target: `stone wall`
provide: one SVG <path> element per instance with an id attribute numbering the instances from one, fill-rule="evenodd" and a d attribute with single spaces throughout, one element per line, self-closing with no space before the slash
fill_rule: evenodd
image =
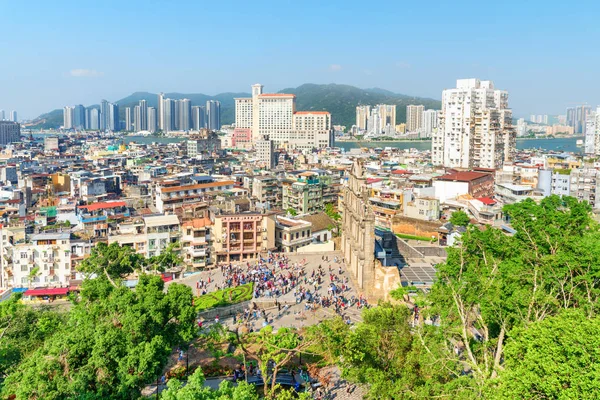
<path id="1" fill-rule="evenodd" d="M 447 257 L 447 253 L 445 248 L 443 247 L 425 246 L 415 246 L 414 248 L 425 256 L 437 257 L 441 257 L 443 258 Z"/>
<path id="2" fill-rule="evenodd" d="M 439 239 L 438 228 L 443 224 L 439 221 L 427 221 L 401 216 L 395 216 L 392 220 L 392 231 L 395 233 L 399 233 L 417 236 L 421 236 L 430 238 L 434 236 Z"/>

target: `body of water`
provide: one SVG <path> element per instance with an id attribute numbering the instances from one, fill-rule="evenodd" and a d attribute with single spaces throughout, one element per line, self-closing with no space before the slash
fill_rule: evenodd
<path id="1" fill-rule="evenodd" d="M 542 149 L 552 151 L 559 151 L 579 153 L 584 149 L 576 146 L 576 141 L 584 137 L 573 137 L 571 138 L 541 139 L 517 139 L 516 144 L 517 150 L 530 149 Z M 347 151 L 356 148 L 382 148 L 389 147 L 403 149 L 409 149 L 413 148 L 422 151 L 431 149 L 431 141 L 391 141 L 369 142 L 350 142 L 338 141 L 334 145 Z"/>
<path id="2" fill-rule="evenodd" d="M 517 139 L 516 144 L 517 150 L 528 149 L 542 149 L 550 151 L 560 151 L 578 153 L 583 152 L 583 147 L 576 147 L 576 141 L 584 138 L 581 136 L 578 137 L 549 139 Z M 382 148 L 389 147 L 403 149 L 409 149 L 413 148 L 420 151 L 431 149 L 431 141 L 427 140 L 421 141 L 392 141 L 356 142 L 336 141 L 335 146 L 348 151 L 355 148 Z M 123 140 L 125 144 L 133 143 L 146 144 L 159 143 L 163 144 L 180 142 L 186 140 L 185 138 L 156 137 L 150 136 L 124 136 Z M 47 136 L 46 134 L 34 134 L 33 137 L 42 137 Z"/>

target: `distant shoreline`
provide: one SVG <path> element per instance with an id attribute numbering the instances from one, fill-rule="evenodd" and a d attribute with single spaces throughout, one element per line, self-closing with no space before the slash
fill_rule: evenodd
<path id="1" fill-rule="evenodd" d="M 376 140 L 368 140 L 346 139 L 342 140 L 337 138 L 335 141 L 337 143 L 381 143 L 406 142 L 413 142 L 417 143 L 422 142 L 431 142 L 431 139 L 398 139 Z M 532 138 L 524 137 L 517 137 L 516 140 L 542 140 L 565 139 L 571 139 L 584 138 L 584 135 L 577 135 L 575 136 L 569 136 L 547 137 L 536 137 Z"/>

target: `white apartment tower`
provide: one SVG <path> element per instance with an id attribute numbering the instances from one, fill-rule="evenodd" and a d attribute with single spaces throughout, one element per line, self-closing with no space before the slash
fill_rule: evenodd
<path id="1" fill-rule="evenodd" d="M 264 136 L 261 140 L 256 141 L 256 148 L 258 161 L 264 164 L 264 168 L 271 169 L 275 167 L 276 160 L 275 157 L 275 143 L 267 136 Z"/>
<path id="2" fill-rule="evenodd" d="M 361 105 L 356 107 L 356 126 L 359 131 L 363 131 L 367 129 L 367 126 L 371 111 L 371 106 L 367 105 Z"/>
<path id="3" fill-rule="evenodd" d="M 66 106 L 65 106 L 63 110 L 63 128 L 66 129 L 72 129 L 74 126 L 74 107 Z"/>
<path id="4" fill-rule="evenodd" d="M 236 129 L 250 129 L 253 142 L 257 143 L 265 135 L 279 147 L 286 147 L 290 149 L 297 149 L 308 150 L 315 148 L 327 147 L 333 145 L 333 132 L 330 113 L 325 111 L 303 112 L 296 112 L 296 96 L 292 94 L 263 94 L 263 86 L 255 83 L 252 87 L 252 98 L 236 98 L 235 102 L 236 118 L 235 116 Z"/>
<path id="5" fill-rule="evenodd" d="M 424 106 L 422 105 L 408 105 L 406 113 L 406 128 L 407 132 L 415 132 L 422 127 L 423 122 L 423 118 Z"/>
<path id="6" fill-rule="evenodd" d="M 590 112 L 587 116 L 586 120 L 585 137 L 585 153 L 591 155 L 600 155 L 600 107 L 598 107 L 595 112 Z"/>
<path id="7" fill-rule="evenodd" d="M 432 164 L 453 168 L 500 168 L 504 162 L 512 160 L 515 148 L 515 132 L 512 126 L 512 114 L 508 106 L 508 92 L 495 89 L 492 81 L 481 81 L 477 79 L 459 79 L 456 88 L 444 90 L 442 94 L 442 107 L 438 117 L 438 129 L 432 136 Z"/>
<path id="8" fill-rule="evenodd" d="M 431 137 L 436 129 L 437 129 L 438 111 L 430 109 L 423 111 L 421 127 L 424 137 Z M 407 114 L 407 121 L 408 119 L 408 112 Z"/>

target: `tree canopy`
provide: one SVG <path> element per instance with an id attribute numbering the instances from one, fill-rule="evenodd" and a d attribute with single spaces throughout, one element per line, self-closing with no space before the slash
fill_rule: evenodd
<path id="1" fill-rule="evenodd" d="M 467 226 L 470 222 L 470 218 L 466 212 L 461 210 L 452 213 L 449 220 L 453 225 L 460 226 Z"/>
<path id="2" fill-rule="evenodd" d="M 161 372 L 173 347 L 191 341 L 195 328 L 195 312 L 192 305 L 192 290 L 186 286 L 173 284 L 164 292 L 164 282 L 157 276 L 141 275 L 135 291 L 123 286 L 114 287 L 107 279 L 93 279 L 84 281 L 80 300 L 73 305 L 64 324 L 56 327 L 55 333 L 45 339 L 41 346 L 26 356 L 20 364 L 7 376 L 1 393 L 6 396 L 15 395 L 19 398 L 43 398 L 48 399 L 71 398 L 101 399 L 105 398 L 124 399 L 138 398 L 142 385 L 155 379 Z"/>

